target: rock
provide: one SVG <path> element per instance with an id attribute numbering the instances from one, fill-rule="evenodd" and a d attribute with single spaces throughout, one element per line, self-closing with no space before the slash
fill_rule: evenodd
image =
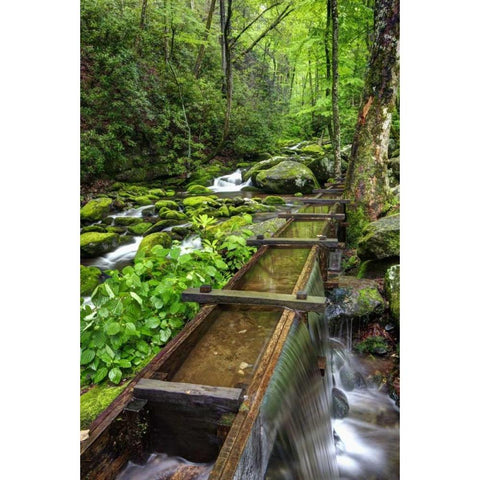
<path id="1" fill-rule="evenodd" d="M 80 209 L 80 217 L 82 222 L 95 222 L 101 220 L 107 216 L 110 210 L 110 207 L 112 203 L 112 199 L 108 198 L 98 198 L 90 201 Z"/>
<path id="2" fill-rule="evenodd" d="M 281 197 L 275 196 L 268 196 L 264 198 L 263 203 L 267 205 L 283 205 L 285 204 L 285 200 Z"/>
<path id="3" fill-rule="evenodd" d="M 392 173 L 392 177 L 396 180 L 397 183 L 400 182 L 400 157 L 392 157 L 394 158 L 389 158 L 387 164 Z"/>
<path id="4" fill-rule="evenodd" d="M 116 226 L 109 226 L 106 228 L 106 232 L 113 233 L 122 234 L 126 232 L 127 230 L 127 228 L 126 227 Z"/>
<path id="5" fill-rule="evenodd" d="M 103 272 L 98 268 L 93 266 L 86 267 L 82 265 L 80 267 L 80 295 L 86 297 L 84 296 L 89 296 L 100 282 L 100 278 Z"/>
<path id="6" fill-rule="evenodd" d="M 174 201 L 170 200 L 161 200 L 155 203 L 155 209 L 158 211 L 165 207 L 170 209 L 174 209 L 177 210 L 178 208 L 178 203 Z"/>
<path id="7" fill-rule="evenodd" d="M 325 311 L 325 315 L 329 322 L 347 317 L 361 317 L 369 315 L 382 313 L 386 307 L 385 302 L 378 289 L 378 285 L 375 281 L 346 276 L 341 276 L 339 282 L 339 286 L 331 290 L 328 295 Z"/>
<path id="8" fill-rule="evenodd" d="M 163 219 L 184 220 L 187 219 L 187 215 L 178 211 L 174 210 L 171 210 L 167 208 L 162 208 L 159 213 L 159 219 Z"/>
<path id="9" fill-rule="evenodd" d="M 326 157 L 318 158 L 314 157 L 310 160 L 305 162 L 309 169 L 310 168 L 313 173 L 318 181 L 322 183 L 326 182 L 328 179 L 335 176 L 334 163 L 333 157 Z"/>
<path id="10" fill-rule="evenodd" d="M 292 157 L 281 156 L 277 156 L 264 160 L 260 161 L 247 171 L 243 176 L 243 181 L 246 181 L 251 178 L 254 184 L 257 176 L 260 171 L 268 169 L 282 162 L 283 161 L 287 160 Z"/>
<path id="11" fill-rule="evenodd" d="M 362 260 L 369 259 L 381 259 L 398 256 L 400 255 L 400 214 L 382 218 L 367 225 L 363 232 L 363 236 L 360 238 L 358 246 L 358 255 Z"/>
<path id="12" fill-rule="evenodd" d="M 152 224 L 148 222 L 142 222 L 137 224 L 129 226 L 128 229 L 129 232 L 135 235 L 143 235 L 151 226 L 152 228 Z"/>
<path id="13" fill-rule="evenodd" d="M 164 189 L 158 188 L 153 188 L 155 189 L 150 189 L 148 190 L 148 194 L 153 195 L 158 197 L 162 197 L 166 196 L 166 193 Z"/>
<path id="14" fill-rule="evenodd" d="M 347 391 L 351 391 L 354 390 L 355 386 L 355 372 L 347 365 L 345 365 L 341 368 L 339 373 L 343 388 Z"/>
<path id="15" fill-rule="evenodd" d="M 130 217 L 124 216 L 126 217 L 116 217 L 115 220 L 115 225 L 122 226 L 129 226 L 138 224 L 142 222 L 142 219 L 138 217 Z"/>
<path id="16" fill-rule="evenodd" d="M 80 233 L 96 232 L 100 233 L 104 233 L 107 231 L 105 225 L 99 224 L 93 224 L 95 225 L 90 225 L 82 228 Z"/>
<path id="17" fill-rule="evenodd" d="M 186 198 L 183 201 L 184 206 L 187 207 L 197 208 L 197 207 L 206 205 L 213 206 L 217 206 L 220 204 L 217 200 L 218 197 L 215 195 L 211 195 L 209 196 L 198 196 Z"/>
<path id="18" fill-rule="evenodd" d="M 119 245 L 119 235 L 115 233 L 105 233 L 90 232 L 81 234 L 80 239 L 81 257 L 91 258 L 96 257 L 113 250 Z"/>
<path id="19" fill-rule="evenodd" d="M 400 265 L 395 265 L 387 270 L 385 277 L 385 289 L 386 297 L 389 303 L 390 311 L 394 320 L 396 320 L 397 326 L 400 319 Z"/>
<path id="20" fill-rule="evenodd" d="M 158 232 L 145 236 L 139 246 L 136 257 L 140 252 L 144 252 L 147 257 L 154 246 L 159 245 L 165 248 L 171 248 L 172 240 L 169 234 L 165 232 Z"/>
<path id="21" fill-rule="evenodd" d="M 332 389 L 332 414 L 333 418 L 340 419 L 344 418 L 348 415 L 349 409 L 349 405 L 348 400 L 344 392 L 334 386 Z"/>
<path id="22" fill-rule="evenodd" d="M 179 220 L 171 219 L 164 219 L 157 222 L 144 232 L 144 236 L 146 236 L 155 233 L 160 232 L 165 229 L 165 228 L 182 224 L 183 222 Z"/>
<path id="23" fill-rule="evenodd" d="M 141 195 L 143 196 L 138 196 L 133 199 L 136 204 L 142 206 L 146 206 L 150 205 L 155 202 L 154 201 L 158 200 L 158 197 L 154 196 L 153 197 L 148 195 Z"/>
<path id="24" fill-rule="evenodd" d="M 190 184 L 187 189 L 187 193 L 191 195 L 207 195 L 211 193 L 211 190 L 205 186 L 196 184 Z"/>
<path id="25" fill-rule="evenodd" d="M 300 192 L 305 193 L 312 193 L 313 189 L 319 187 L 318 182 L 310 169 L 304 165 L 298 162 L 288 160 L 280 163 L 266 170 L 259 172 L 254 183 L 258 187 L 267 192 L 284 194 Z"/>

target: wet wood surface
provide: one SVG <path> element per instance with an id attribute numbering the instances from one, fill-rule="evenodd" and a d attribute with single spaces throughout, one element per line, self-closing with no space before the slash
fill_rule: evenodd
<path id="1" fill-rule="evenodd" d="M 285 212 L 278 215 L 279 218 L 292 218 L 295 220 L 323 220 L 327 219 L 344 220 L 345 218 L 345 214 L 333 213 L 291 213 Z"/>
<path id="2" fill-rule="evenodd" d="M 337 203 L 343 204 L 347 204 L 351 202 L 351 200 L 349 199 L 338 198 L 332 199 L 314 198 L 310 198 L 308 199 L 301 199 L 301 202 L 305 204 L 326 205 L 333 205 Z"/>
<path id="3" fill-rule="evenodd" d="M 247 245 L 252 246 L 269 245 L 273 246 L 277 246 L 306 247 L 311 247 L 315 245 L 320 245 L 329 248 L 341 248 L 341 246 L 336 238 L 327 238 L 323 239 L 319 238 L 265 238 L 264 239 L 252 238 L 247 239 Z"/>

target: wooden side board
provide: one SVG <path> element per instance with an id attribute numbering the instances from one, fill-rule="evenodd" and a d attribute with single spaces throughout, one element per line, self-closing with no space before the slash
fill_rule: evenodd
<path id="1" fill-rule="evenodd" d="M 275 237 L 273 238 L 251 238 L 247 239 L 247 245 L 254 246 L 268 245 L 275 246 L 307 247 L 311 247 L 315 245 L 319 245 L 328 248 L 341 248 L 337 239 L 335 238 L 327 238 L 323 239 L 319 238 L 279 238 Z"/>
<path id="2" fill-rule="evenodd" d="M 293 213 L 283 212 L 278 214 L 278 218 L 292 218 L 295 220 L 323 220 L 327 219 L 344 220 L 345 216 L 344 214 L 334 213 Z"/>
<path id="3" fill-rule="evenodd" d="M 347 204 L 351 202 L 351 200 L 349 199 L 337 198 L 333 199 L 313 198 L 309 198 L 307 199 L 301 199 L 301 202 L 305 204 L 326 205 L 334 205 L 337 203 L 343 204 Z"/>

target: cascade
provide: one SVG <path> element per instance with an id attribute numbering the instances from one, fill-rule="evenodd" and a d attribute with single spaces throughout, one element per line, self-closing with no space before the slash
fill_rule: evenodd
<path id="1" fill-rule="evenodd" d="M 252 185 L 250 178 L 247 182 L 242 182 L 242 174 L 240 168 L 231 174 L 215 178 L 213 186 L 207 187 L 214 192 L 233 192 L 240 191 L 244 187 Z"/>

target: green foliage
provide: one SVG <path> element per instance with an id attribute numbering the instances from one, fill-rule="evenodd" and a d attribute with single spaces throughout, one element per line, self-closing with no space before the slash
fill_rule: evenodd
<path id="1" fill-rule="evenodd" d="M 387 341 L 384 337 L 378 336 L 371 336 L 355 345 L 355 349 L 361 353 L 376 354 L 384 354 L 389 350 L 389 346 Z"/>
<path id="2" fill-rule="evenodd" d="M 228 266 L 217 251 L 198 251 L 182 255 L 178 247 L 167 249 L 160 246 L 152 247 L 149 258 L 141 254 L 137 256 L 134 266 L 125 267 L 121 272 L 113 270 L 108 273 L 112 276 L 96 288 L 92 295 L 93 307 L 85 304 L 81 311 L 81 374 L 82 384 L 99 383 L 108 379 L 114 384 L 118 384 L 124 376 L 132 373 L 133 369 L 145 363 L 180 331 L 186 321 L 193 317 L 198 310 L 198 304 L 181 302 L 181 293 L 184 289 L 208 283 L 218 288 L 224 285 L 228 277 Z"/>

